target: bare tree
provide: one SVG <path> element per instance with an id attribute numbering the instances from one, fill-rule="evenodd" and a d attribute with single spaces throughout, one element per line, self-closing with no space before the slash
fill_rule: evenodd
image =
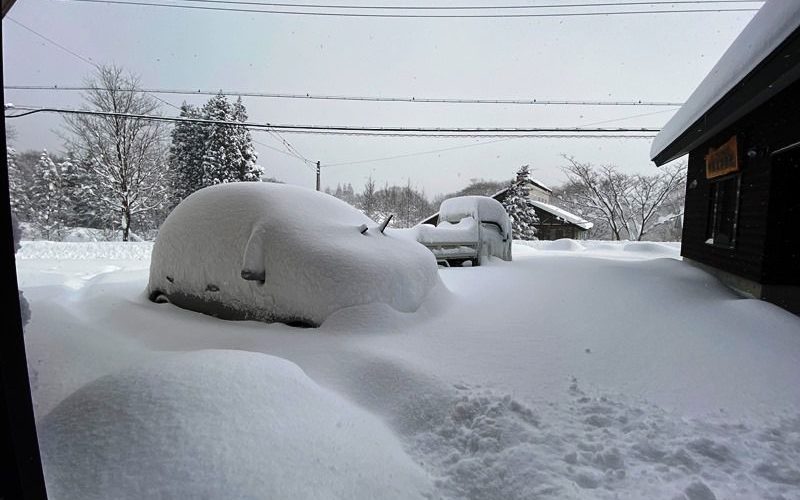
<path id="1" fill-rule="evenodd" d="M 96 186 L 99 206 L 120 225 L 123 241 L 128 241 L 133 220 L 159 209 L 165 202 L 168 191 L 167 172 L 164 159 L 166 131 L 162 124 L 151 120 L 118 116 L 74 115 L 66 118 L 66 144 L 86 165 Z M 100 66 L 93 77 L 86 81 L 86 87 L 91 88 L 83 94 L 86 104 L 85 109 L 126 114 L 157 114 L 160 106 L 151 96 L 138 90 L 140 86 L 138 78 L 116 66 Z"/>
<path id="2" fill-rule="evenodd" d="M 563 156 L 569 162 L 564 171 L 570 181 L 559 190 L 558 198 L 561 203 L 578 212 L 584 217 L 597 223 L 600 229 L 607 228 L 609 236 L 615 240 L 628 239 L 640 241 L 655 227 L 671 222 L 683 214 L 682 196 L 685 182 L 685 165 L 679 164 L 659 170 L 657 174 L 651 176 L 641 175 L 630 175 L 620 172 L 614 165 L 597 166 L 587 163 L 582 163 L 569 156 Z"/>

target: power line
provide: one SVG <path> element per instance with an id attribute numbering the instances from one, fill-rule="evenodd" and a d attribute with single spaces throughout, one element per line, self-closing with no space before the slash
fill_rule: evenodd
<path id="1" fill-rule="evenodd" d="M 345 17 L 368 18 L 440 18 L 444 19 L 463 18 L 532 18 L 623 15 L 652 14 L 703 13 L 742 12 L 756 12 L 758 8 L 719 8 L 656 10 L 605 11 L 583 12 L 502 14 L 395 14 L 310 11 L 269 10 L 246 8 L 226 8 L 195 5 L 187 5 L 153 2 L 114 0 L 64 0 L 62 1 L 76 2 L 155 7 L 226 12 L 236 12 L 304 16 Z"/>
<path id="2" fill-rule="evenodd" d="M 656 134 L 627 134 L 623 131 L 603 134 L 593 132 L 581 135 L 571 129 L 567 129 L 562 133 L 498 132 L 451 132 L 447 133 L 389 132 L 332 131 L 316 130 L 283 130 L 284 133 L 342 136 L 397 138 L 508 138 L 589 138 L 609 139 L 613 138 L 632 139 L 654 139 Z"/>
<path id="3" fill-rule="evenodd" d="M 49 43 L 65 52 L 99 70 L 100 66 L 89 58 L 85 57 L 63 45 L 14 19 L 7 15 L 6 18 L 7 19 L 15 24 Z M 151 93 L 149 93 L 154 99 L 175 109 L 180 109 L 179 107 Z"/>
<path id="4" fill-rule="evenodd" d="M 90 65 L 96 69 L 101 69 L 98 64 L 52 39 L 14 19 L 7 15 L 7 19 L 20 27 L 80 60 Z M 145 90 L 139 90 L 142 92 L 151 95 L 154 99 L 175 109 L 180 109 L 180 107 L 172 103 L 153 94 L 158 93 Z M 254 139 L 253 142 L 270 149 L 273 149 L 283 154 L 284 152 Z M 294 150 L 298 158 L 306 163 L 311 162 Z M 292 147 L 285 139 L 281 138 L 282 143 L 288 148 Z M 84 87 L 84 90 L 99 90 L 99 89 L 91 87 Z M 290 156 L 295 156 L 294 154 L 284 153 Z M 117 90 L 125 91 L 126 90 L 119 89 Z"/>
<path id="5" fill-rule="evenodd" d="M 481 128 L 437 127 L 407 127 L 393 126 L 389 127 L 332 125 L 280 124 L 232 121 L 184 117 L 169 117 L 156 115 L 59 108 L 23 106 L 13 106 L 6 111 L 21 110 L 21 113 L 6 114 L 5 118 L 18 118 L 38 113 L 50 113 L 101 116 L 114 116 L 127 118 L 169 122 L 187 122 L 234 126 L 291 133 L 329 133 L 352 134 L 361 133 L 384 134 L 416 134 L 428 137 L 424 134 L 475 134 L 503 134 L 507 136 L 516 136 L 516 134 L 532 134 L 553 133 L 570 134 L 574 133 L 595 134 L 655 133 L 661 130 L 657 128 L 593 128 L 571 127 L 503 127 Z"/>
<path id="6" fill-rule="evenodd" d="M 504 142 L 518 138 L 512 137 L 481 142 L 470 144 L 437 149 L 376 158 L 331 163 L 324 166 L 331 167 L 353 165 L 405 158 L 419 156 L 444 152 Z M 599 122 L 586 123 L 580 126 L 590 126 L 624 120 L 639 117 L 674 111 L 674 109 L 668 109 L 651 113 L 637 114 Z M 549 138 L 567 138 L 585 138 L 584 136 L 572 135 L 558 136 L 552 134 L 545 136 Z M 644 136 L 636 136 L 627 135 L 623 136 L 613 136 L 615 137 L 638 138 L 645 138 L 649 139 L 655 137 L 650 135 Z M 595 135 L 590 138 L 606 138 L 608 137 Z"/>
<path id="7" fill-rule="evenodd" d="M 98 68 L 98 64 L 87 58 L 77 53 L 31 28 L 16 20 L 9 16 L 5 16 L 4 20 L 8 20 L 36 36 L 42 39 L 65 52 L 95 68 Z"/>
<path id="8" fill-rule="evenodd" d="M 154 94 L 203 95 L 215 95 L 222 94 L 228 96 L 260 98 L 275 98 L 348 101 L 389 102 L 463 104 L 535 105 L 604 106 L 631 106 L 676 107 L 681 106 L 683 102 L 633 100 L 612 100 L 606 101 L 594 100 L 512 99 L 481 99 L 376 96 L 331 95 L 300 93 L 276 93 L 245 91 L 207 90 L 169 89 L 147 88 L 145 89 L 130 89 L 131 92 L 140 91 Z M 50 91 L 65 92 L 98 90 L 94 87 L 55 85 L 50 86 L 34 85 L 7 85 L 3 87 L 8 90 L 35 91 Z"/>
<path id="9" fill-rule="evenodd" d="M 498 139 L 496 140 L 483 142 L 472 144 L 437 149 L 383 157 L 359 160 L 339 162 L 327 164 L 323 167 L 327 168 L 339 166 L 354 165 L 388 160 L 405 158 L 425 155 L 480 146 L 490 144 L 507 141 L 511 139 Z"/>
<path id="10" fill-rule="evenodd" d="M 681 4 L 691 5 L 706 4 L 762 3 L 766 0 L 666 0 L 644 1 L 589 3 L 555 4 L 511 5 L 471 5 L 449 6 L 424 6 L 414 5 L 398 6 L 384 5 L 380 6 L 370 5 L 315 4 L 311 3 L 283 3 L 240 0 L 172 0 L 181 2 L 221 4 L 255 5 L 269 7 L 283 7 L 313 9 L 362 10 L 478 10 L 517 10 L 540 9 L 573 8 L 602 7 L 610 7 L 674 5 Z"/>

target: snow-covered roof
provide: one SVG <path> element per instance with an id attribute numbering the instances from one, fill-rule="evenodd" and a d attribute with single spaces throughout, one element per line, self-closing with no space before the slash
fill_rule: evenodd
<path id="1" fill-rule="evenodd" d="M 800 26 L 800 1 L 792 0 L 768 0 L 735 40 L 695 91 L 655 138 L 651 147 L 650 156 L 653 160 L 672 144 L 763 61 L 790 35 Z M 730 123 L 716 123 L 714 127 L 704 131 L 706 135 L 714 133 Z M 750 109 L 740 109 L 741 116 Z"/>
<path id="2" fill-rule="evenodd" d="M 548 192 L 552 193 L 552 190 L 543 183 L 540 181 L 536 179 L 530 178 L 529 180 L 535 185 L 540 188 Z"/>
<path id="3" fill-rule="evenodd" d="M 587 230 L 593 228 L 593 223 L 589 222 L 584 219 L 561 208 L 535 200 L 528 200 L 536 207 L 550 213 L 559 218 L 565 221 L 573 224 L 583 229 Z"/>

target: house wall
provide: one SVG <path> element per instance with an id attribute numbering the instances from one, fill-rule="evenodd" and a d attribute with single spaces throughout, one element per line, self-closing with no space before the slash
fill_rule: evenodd
<path id="1" fill-rule="evenodd" d="M 688 167 L 682 251 L 683 256 L 706 265 L 764 284 L 789 285 L 800 285 L 797 278 L 798 254 L 780 250 L 788 245 L 798 246 L 796 225 L 800 220 L 788 221 L 787 206 L 800 181 L 797 171 L 782 165 L 791 165 L 793 160 L 789 157 L 776 158 L 772 153 L 779 149 L 800 141 L 800 81 L 795 83 L 730 127 L 690 153 Z M 741 178 L 735 248 L 722 248 L 706 243 L 710 221 L 711 187 L 714 180 L 705 179 L 705 156 L 710 148 L 716 148 L 734 135 L 738 137 L 740 173 Z"/>
<path id="2" fill-rule="evenodd" d="M 560 220 L 548 212 L 536 208 L 536 214 L 539 219 L 539 223 L 535 225 L 537 232 L 536 237 L 540 240 L 555 240 L 563 238 L 578 239 L 585 239 L 587 231 L 573 224 Z"/>
<path id="3" fill-rule="evenodd" d="M 530 185 L 528 193 L 528 198 L 545 203 L 550 203 L 551 193 L 534 185 Z"/>

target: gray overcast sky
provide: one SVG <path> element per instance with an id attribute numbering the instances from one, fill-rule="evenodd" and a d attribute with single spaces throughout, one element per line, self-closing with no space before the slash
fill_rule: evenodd
<path id="1" fill-rule="evenodd" d="M 378 19 L 293 16 L 188 10 L 42 0 L 18 0 L 9 16 L 98 64 L 114 62 L 139 75 L 144 87 L 418 97 L 684 101 L 755 13 L 749 12 L 516 19 Z M 472 178 L 509 179 L 520 164 L 531 164 L 537 178 L 554 186 L 563 182 L 561 154 L 570 154 L 584 161 L 616 164 L 627 171 L 647 171 L 655 168 L 648 158 L 650 140 L 552 139 L 473 139 L 381 138 L 284 134 L 303 155 L 324 164 L 361 160 L 494 141 L 487 144 L 428 155 L 323 169 L 323 186 L 351 182 L 358 190 L 370 174 L 380 183 L 412 183 L 430 195 L 460 189 Z M 279 123 L 474 127 L 578 126 L 655 111 L 662 113 L 612 122 L 606 126 L 662 126 L 673 112 L 651 107 L 589 107 L 337 102 L 278 99 L 244 99 L 252 121 Z M 93 68 L 11 22 L 3 20 L 5 84 L 12 85 L 79 85 Z M 16 148 L 60 150 L 59 117 L 38 115 L 9 122 L 17 130 Z M 314 186 L 314 172 L 298 161 L 258 145 L 259 160 L 269 175 L 294 184 Z M 21 105 L 80 106 L 79 94 L 21 91 L 6 91 L 6 101 Z M 536 4 L 540 1 L 462 0 L 458 4 Z M 253 138 L 276 147 L 282 146 L 268 135 L 256 131 Z M 160 96 L 177 105 L 182 96 Z M 402 0 L 401 5 L 427 5 L 423 2 Z M 733 7 L 760 7 L 760 1 Z M 393 5 L 379 2 L 342 2 L 346 3 Z M 176 110 L 165 107 L 162 113 L 173 116 Z M 202 103 L 205 98 L 191 97 L 188 102 Z"/>

